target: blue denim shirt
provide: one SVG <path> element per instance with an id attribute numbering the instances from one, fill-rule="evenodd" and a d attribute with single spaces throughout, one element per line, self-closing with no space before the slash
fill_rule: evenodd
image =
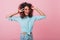
<path id="1" fill-rule="evenodd" d="M 31 32 L 32 32 L 34 22 L 37 20 L 40 20 L 45 18 L 47 16 L 32 16 L 30 19 L 28 16 L 22 19 L 20 16 L 16 17 L 17 16 L 14 16 L 7 18 L 11 21 L 15 21 L 19 23 L 21 27 L 21 32 L 27 32 L 29 34 Z"/>

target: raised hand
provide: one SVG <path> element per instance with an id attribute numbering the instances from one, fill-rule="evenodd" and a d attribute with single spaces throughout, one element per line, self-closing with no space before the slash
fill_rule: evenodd
<path id="1" fill-rule="evenodd" d="M 24 8 L 20 9 L 18 9 L 18 13 L 25 11 L 24 10 Z"/>

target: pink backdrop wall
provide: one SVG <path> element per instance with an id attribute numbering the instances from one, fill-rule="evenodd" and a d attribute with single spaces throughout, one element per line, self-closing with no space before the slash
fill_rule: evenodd
<path id="1" fill-rule="evenodd" d="M 38 21 L 35 22 L 33 30 L 33 34 L 34 40 L 60 40 L 60 4 L 59 6 L 60 3 L 59 2 L 60 0 L 27 0 L 27 2 L 31 3 L 35 6 L 41 9 L 46 15 L 46 19 L 45 19 Z M 19 4 L 26 1 L 22 0 L 0 0 L 0 40 L 20 40 L 20 27 L 18 23 L 16 22 L 12 22 L 6 19 L 5 16 L 7 16 L 7 14 L 15 12 L 17 9 Z M 37 13 L 37 15 L 39 14 L 35 11 L 34 10 L 34 15 L 36 15 Z"/>

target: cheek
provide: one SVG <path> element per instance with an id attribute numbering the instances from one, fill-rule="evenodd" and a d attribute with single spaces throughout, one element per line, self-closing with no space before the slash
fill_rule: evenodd
<path id="1" fill-rule="evenodd" d="M 29 12 L 29 11 L 30 10 L 26 11 Z"/>

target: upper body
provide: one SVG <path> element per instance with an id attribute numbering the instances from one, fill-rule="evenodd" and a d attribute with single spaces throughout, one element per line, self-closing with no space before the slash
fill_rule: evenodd
<path id="1" fill-rule="evenodd" d="M 21 24 L 21 32 L 25 32 L 29 33 L 32 32 L 34 22 L 37 20 L 40 20 L 45 18 L 46 16 L 40 9 L 36 8 L 29 3 L 25 3 L 27 2 L 23 3 L 19 6 L 18 11 L 18 13 L 13 14 L 8 17 L 9 20 L 19 22 L 17 23 Z M 39 16 L 33 16 L 33 10 L 35 10 L 41 15 Z M 19 14 L 21 15 L 17 17 L 13 15 L 17 15 L 15 14 Z"/>
<path id="2" fill-rule="evenodd" d="M 19 16 L 18 17 L 14 16 L 7 18 L 11 21 L 15 21 L 19 23 L 21 27 L 21 32 L 28 32 L 26 33 L 32 32 L 34 22 L 37 20 L 40 20 L 45 18 L 47 16 L 34 16 L 31 18 L 30 19 L 27 15 L 27 17 L 23 19 Z"/>

